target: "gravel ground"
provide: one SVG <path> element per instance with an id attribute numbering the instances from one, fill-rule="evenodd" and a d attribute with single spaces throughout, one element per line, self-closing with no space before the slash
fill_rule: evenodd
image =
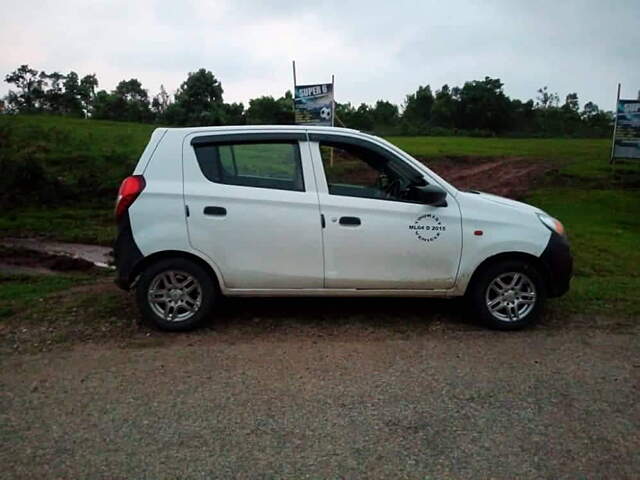
<path id="1" fill-rule="evenodd" d="M 66 351 L 3 357 L 0 373 L 0 468 L 2 478 L 557 478 L 637 478 L 640 471 L 639 335 L 584 329 L 558 332 L 535 329 L 523 332 L 505 333 L 477 330 L 369 338 L 356 334 L 321 337 L 265 333 L 261 336 L 176 335 L 143 346 L 81 345 Z"/>

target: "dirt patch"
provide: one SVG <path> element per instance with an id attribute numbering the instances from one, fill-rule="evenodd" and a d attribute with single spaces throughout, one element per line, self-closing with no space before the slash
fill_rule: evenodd
<path id="1" fill-rule="evenodd" d="M 10 248 L 26 250 L 49 254 L 60 257 L 68 257 L 85 260 L 99 267 L 106 267 L 113 263 L 113 253 L 111 248 L 105 246 L 63 242 L 52 241 L 41 238 L 12 238 L 8 237 L 0 240 L 0 248 Z"/>
<path id="2" fill-rule="evenodd" d="M 61 272 L 78 271 L 88 271 L 94 268 L 94 264 L 86 259 L 76 258 L 67 255 L 47 253 L 41 251 L 22 248 L 10 247 L 0 247 L 0 265 L 11 267 L 32 268 L 40 270 L 44 269 Z"/>
<path id="3" fill-rule="evenodd" d="M 534 161 L 529 158 L 519 157 L 505 157 L 501 158 L 489 157 L 446 157 L 433 159 L 423 158 L 417 158 L 431 169 L 458 188 L 464 190 L 476 190 L 516 199 L 523 198 L 543 175 L 553 167 L 548 162 Z"/>

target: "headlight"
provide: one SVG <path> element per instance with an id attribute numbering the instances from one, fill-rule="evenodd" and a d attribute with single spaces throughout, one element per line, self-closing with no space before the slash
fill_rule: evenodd
<path id="1" fill-rule="evenodd" d="M 557 233 L 562 236 L 566 236 L 565 228 L 562 223 L 558 220 L 546 214 L 541 213 L 537 213 L 539 220 L 548 228 L 552 231 Z"/>

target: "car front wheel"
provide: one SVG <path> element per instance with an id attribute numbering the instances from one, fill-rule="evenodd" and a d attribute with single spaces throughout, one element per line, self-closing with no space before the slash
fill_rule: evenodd
<path id="1" fill-rule="evenodd" d="M 535 267 L 527 262 L 515 260 L 506 260 L 495 264 L 481 272 L 472 289 L 470 297 L 474 310 L 479 313 L 482 320 L 492 328 L 507 330 L 522 328 L 536 321 L 540 315 L 546 298 L 546 289 L 543 278 Z"/>
<path id="2" fill-rule="evenodd" d="M 144 317 L 161 329 L 175 331 L 189 330 L 200 324 L 212 311 L 216 295 L 215 285 L 209 273 L 198 264 L 190 260 L 182 258 L 160 260 L 143 271 L 138 282 L 136 294 L 138 306 Z"/>

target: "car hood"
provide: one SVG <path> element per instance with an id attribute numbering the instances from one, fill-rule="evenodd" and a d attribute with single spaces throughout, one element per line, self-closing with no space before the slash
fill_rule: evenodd
<path id="1" fill-rule="evenodd" d="M 487 193 L 475 191 L 463 191 L 464 197 L 473 202 L 475 198 L 486 202 L 509 207 L 523 212 L 540 213 L 545 213 L 538 208 L 525 203 L 499 196 Z"/>

